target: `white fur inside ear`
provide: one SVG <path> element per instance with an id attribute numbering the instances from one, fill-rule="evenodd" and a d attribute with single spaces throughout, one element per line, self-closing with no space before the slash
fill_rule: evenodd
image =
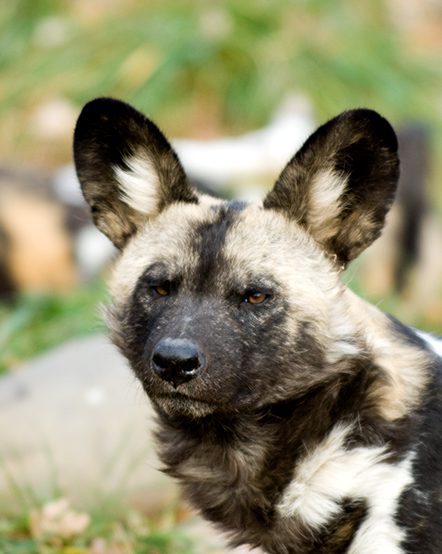
<path id="1" fill-rule="evenodd" d="M 309 227 L 312 233 L 319 242 L 334 234 L 336 222 L 340 211 L 342 207 L 340 199 L 346 187 L 347 179 L 342 175 L 329 170 L 324 170 L 317 174 L 311 183 L 310 188 L 308 216 Z"/>
<path id="2" fill-rule="evenodd" d="M 139 156 L 133 156 L 124 160 L 129 170 L 124 169 L 119 166 L 114 166 L 114 173 L 121 192 L 121 199 L 130 207 L 137 211 L 147 215 L 154 215 L 158 210 L 159 200 L 158 195 L 160 184 L 158 173 L 153 163 L 146 158 Z"/>

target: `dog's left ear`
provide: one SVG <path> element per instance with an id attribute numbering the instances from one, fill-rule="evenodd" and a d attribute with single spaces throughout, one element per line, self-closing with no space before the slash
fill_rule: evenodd
<path id="1" fill-rule="evenodd" d="M 385 221 L 385 217 L 393 201 L 399 174 L 398 147 L 396 135 L 390 124 L 376 112 L 364 108 L 345 112 L 321 126 L 308 140 L 283 170 L 274 187 L 264 201 L 264 207 L 282 212 L 305 228 L 326 251 L 344 265 L 357 256 L 379 236 Z"/>

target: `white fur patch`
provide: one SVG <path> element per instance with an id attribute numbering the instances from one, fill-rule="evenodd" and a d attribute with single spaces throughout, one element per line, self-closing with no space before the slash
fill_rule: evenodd
<path id="1" fill-rule="evenodd" d="M 426 342 L 430 347 L 438 356 L 442 357 L 442 340 L 437 338 L 430 334 L 419 330 L 415 330 L 418 336 Z"/>
<path id="2" fill-rule="evenodd" d="M 340 513 L 343 499 L 366 500 L 368 508 L 368 515 L 358 531 L 349 550 L 349 554 L 380 554 L 401 552 L 400 543 L 404 536 L 403 531 L 395 524 L 394 517 L 399 497 L 404 488 L 412 482 L 411 473 L 411 457 L 397 464 L 390 464 L 385 461 L 386 447 L 358 447 L 348 450 L 343 446 L 352 426 L 337 425 L 323 441 L 313 451 L 306 454 L 296 467 L 293 480 L 288 486 L 278 506 L 278 510 L 283 517 L 296 517 L 315 530 L 324 526 Z"/>
<path id="3" fill-rule="evenodd" d="M 330 170 L 326 170 L 317 174 L 313 180 L 310 187 L 310 201 L 308 217 L 309 225 L 315 238 L 320 242 L 334 233 L 334 227 L 333 220 L 337 219 L 341 208 L 341 198 L 346 186 L 346 178 Z"/>
<path id="4" fill-rule="evenodd" d="M 129 167 L 128 171 L 118 166 L 114 166 L 114 172 L 116 180 L 118 181 L 121 192 L 121 199 L 129 206 L 137 211 L 147 215 L 152 215 L 156 213 L 158 209 L 158 192 L 160 185 L 159 177 L 156 169 L 154 165 L 149 159 L 138 156 L 133 156 L 125 160 L 126 165 Z"/>

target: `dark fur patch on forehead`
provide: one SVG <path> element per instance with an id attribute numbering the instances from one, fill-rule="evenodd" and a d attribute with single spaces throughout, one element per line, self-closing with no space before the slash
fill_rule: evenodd
<path id="1" fill-rule="evenodd" d="M 239 214 L 246 208 L 247 203 L 234 201 L 226 204 L 211 207 L 216 213 L 215 219 L 209 222 L 202 224 L 195 229 L 195 238 L 194 247 L 200 261 L 195 269 L 195 283 L 201 291 L 208 283 L 212 283 L 221 268 L 225 263 L 222 253 L 226 238 L 227 233 L 237 219 Z"/>
<path id="2" fill-rule="evenodd" d="M 241 211 L 245 209 L 249 204 L 245 201 L 233 200 L 226 204 L 216 204 L 210 207 L 213 211 L 217 212 L 228 213 L 226 212 L 232 213 Z"/>

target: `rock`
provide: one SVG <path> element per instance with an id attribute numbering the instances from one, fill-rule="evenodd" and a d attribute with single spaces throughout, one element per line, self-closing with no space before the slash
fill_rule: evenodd
<path id="1" fill-rule="evenodd" d="M 171 479 L 164 476 L 158 470 L 160 464 L 154 454 L 150 431 L 152 427 L 152 411 L 148 400 L 117 350 L 102 335 L 71 341 L 26 365 L 16 372 L 0 378 L 0 501 L 13 505 L 31 493 L 43 498 L 60 490 L 75 501 L 92 505 L 97 497 L 128 498 L 145 508 L 155 508 L 168 502 L 176 495 L 176 488 Z"/>

